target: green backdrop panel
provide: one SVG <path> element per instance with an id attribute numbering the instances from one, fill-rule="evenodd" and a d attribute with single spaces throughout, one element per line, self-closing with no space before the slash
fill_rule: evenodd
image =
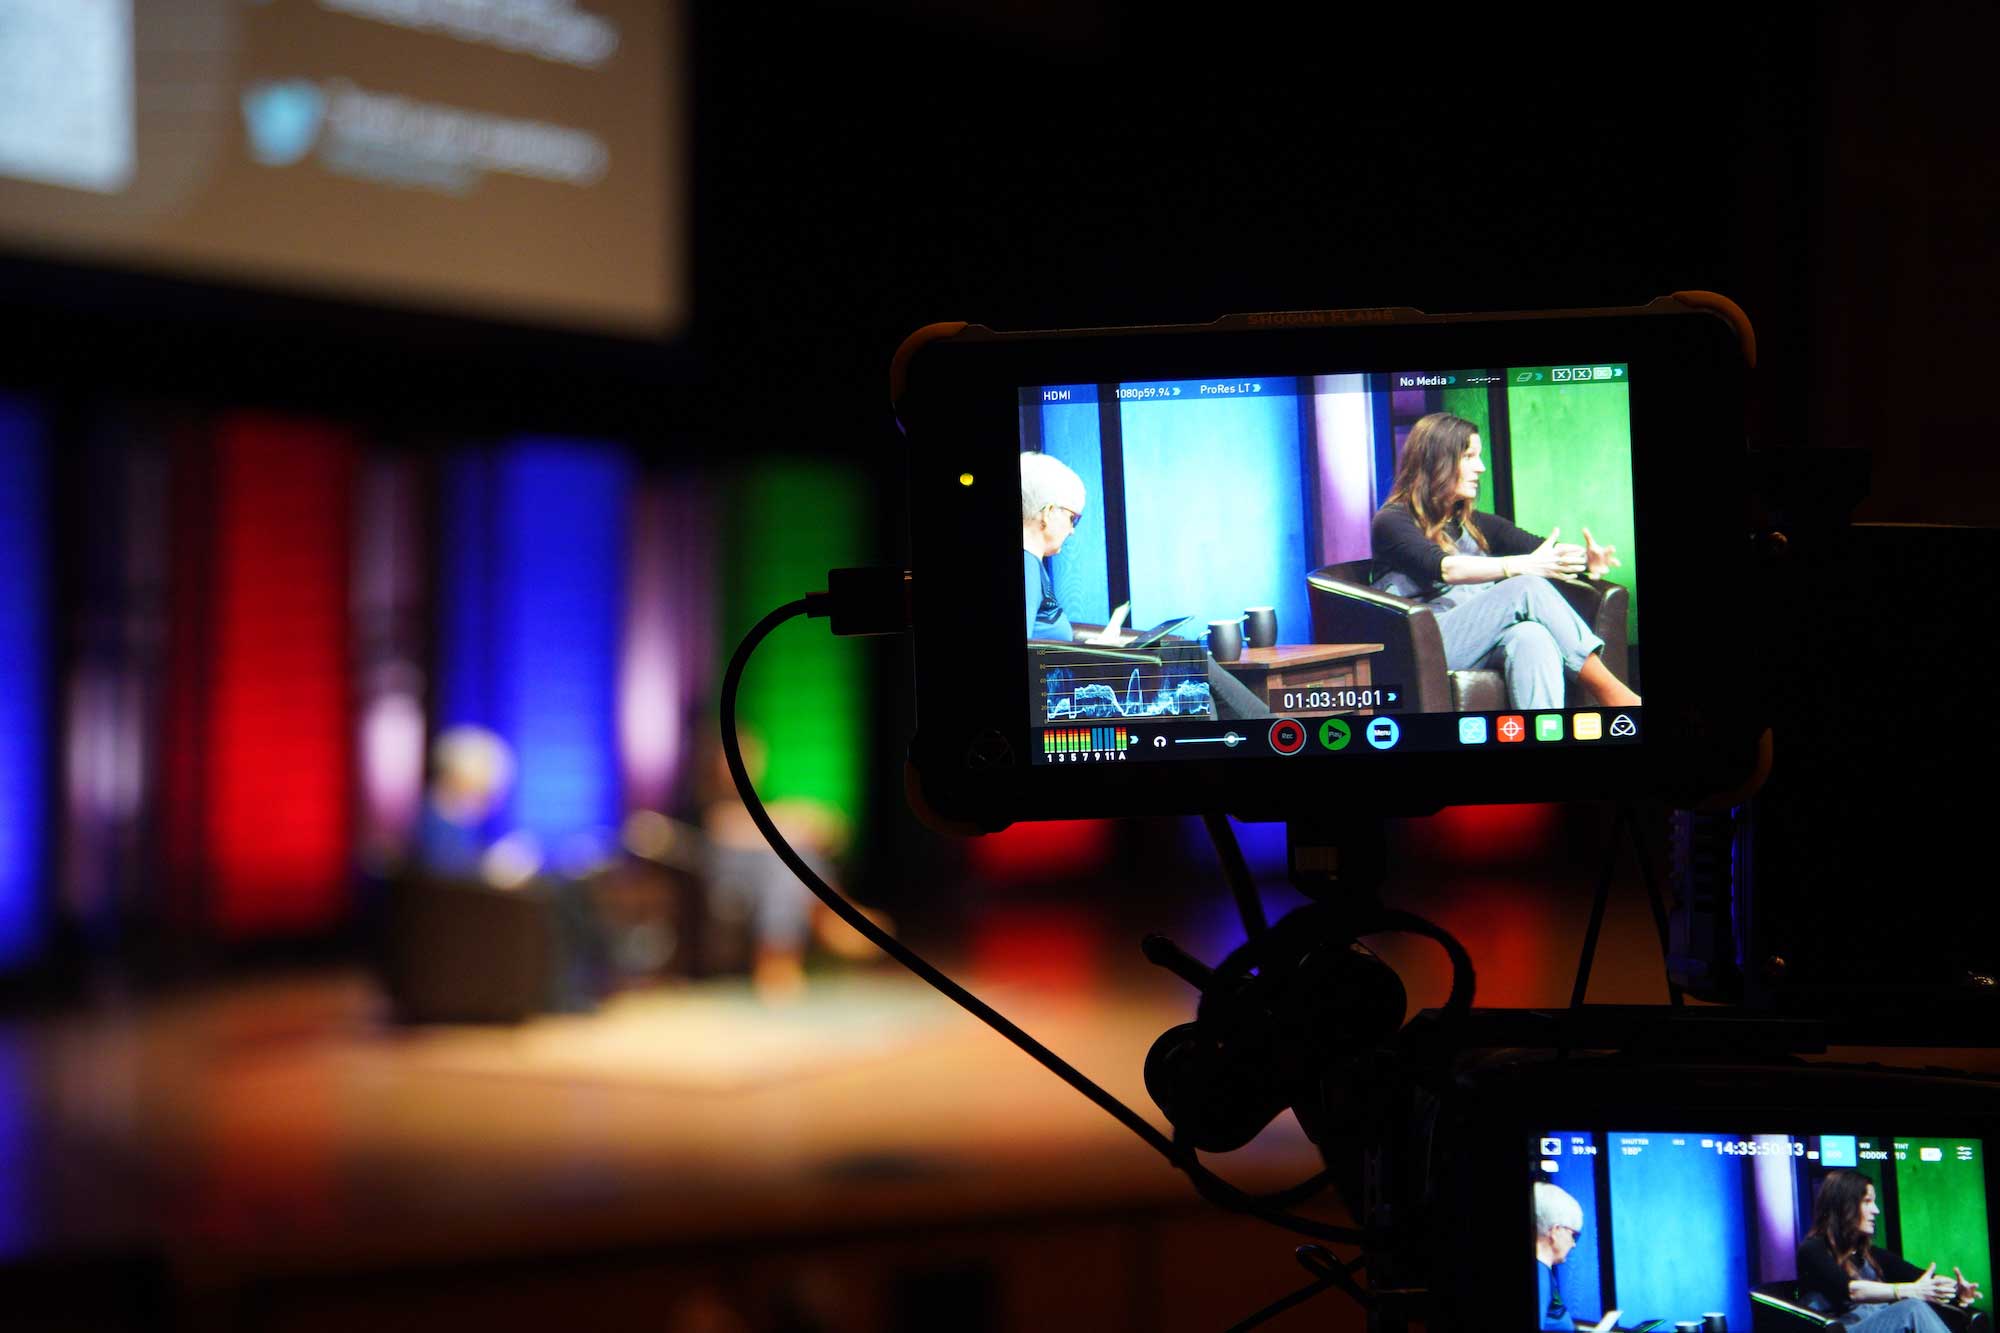
<path id="1" fill-rule="evenodd" d="M 1977 1139 L 1897 1138 L 1894 1143 L 1908 1154 L 1895 1164 L 1901 1254 L 1920 1269 L 1936 1261 L 1939 1274 L 1949 1276 L 1954 1266 L 1982 1286 L 1978 1308 L 1991 1309 L 1992 1274 L 1988 1270 L 1990 1259 L 1987 1209 L 1984 1190 L 1984 1145 Z M 1925 1148 L 1938 1152 L 1939 1161 L 1922 1161 Z"/>
<path id="2" fill-rule="evenodd" d="M 1560 527 L 1560 541 L 1581 543 L 1586 524 L 1599 543 L 1613 545 L 1622 564 L 1610 576 L 1630 589 L 1627 633 L 1631 642 L 1637 644 L 1639 556 L 1633 534 L 1629 386 L 1623 381 L 1575 385 L 1508 387 L 1509 458 L 1516 523 L 1544 535 Z"/>
<path id="3" fill-rule="evenodd" d="M 864 658 L 853 643 L 832 637 L 823 624 L 800 620 L 777 629 L 752 658 L 739 693 L 739 717 L 764 741 L 769 766 L 758 788 L 766 800 L 813 800 L 836 809 L 858 826 L 863 814 L 865 743 L 869 707 Z M 731 525 L 732 577 L 723 653 L 732 652 L 743 634 L 769 610 L 825 586 L 830 568 L 865 564 L 869 500 L 853 470 L 814 463 L 766 463 L 736 486 Z"/>

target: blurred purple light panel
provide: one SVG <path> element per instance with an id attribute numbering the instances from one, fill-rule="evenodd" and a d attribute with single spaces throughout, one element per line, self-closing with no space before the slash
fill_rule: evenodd
<path id="1" fill-rule="evenodd" d="M 360 784 L 359 851 L 365 862 L 377 865 L 396 864 L 411 852 L 422 809 L 426 765 L 423 673 L 421 659 L 424 576 L 421 487 L 414 461 L 378 456 L 366 462 L 358 481 L 353 603 L 361 692 L 356 741 Z"/>
<path id="2" fill-rule="evenodd" d="M 673 808 L 688 776 L 689 727 L 695 707 L 706 691 L 713 653 L 716 582 L 711 498 L 694 484 L 652 480 L 635 494 L 624 628 L 618 679 L 618 742 L 627 809 L 668 811 Z"/>
<path id="3" fill-rule="evenodd" d="M 64 686 L 62 900 L 66 911 L 94 942 L 114 937 L 121 926 L 121 909 L 142 890 L 149 867 L 147 832 L 157 755 L 160 671 L 165 635 L 159 608 L 166 605 L 168 466 L 154 428 L 142 419 L 111 414 L 87 442 L 76 465 L 89 500 L 78 516 L 70 547 L 80 566 L 73 585 L 81 589 L 75 614 L 75 654 Z"/>

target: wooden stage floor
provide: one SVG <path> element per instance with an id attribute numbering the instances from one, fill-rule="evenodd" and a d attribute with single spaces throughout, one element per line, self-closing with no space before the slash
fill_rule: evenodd
<path id="1" fill-rule="evenodd" d="M 1213 1212 L 1137 1138 L 950 1003 L 899 972 L 871 970 L 814 979 L 793 1005 L 767 1009 L 739 983 L 708 983 L 623 997 L 595 1016 L 545 1019 L 517 1029 L 395 1029 L 368 977 L 337 971 L 248 983 L 117 1012 L 10 1023 L 0 1039 L 0 1244 L 14 1258 L 101 1257 L 157 1267 L 180 1325 L 256 1328 L 533 1327 L 587 1308 L 616 1324 L 637 1303 L 649 1328 L 916 1327 L 955 1301 L 990 1312 L 982 1327 L 1219 1328 L 1303 1281 L 1286 1234 Z M 1186 990 L 1163 976 L 1086 994 L 1016 986 L 988 997 L 1030 1031 L 1160 1125 L 1139 1073 L 1152 1039 L 1190 1014 Z M 1250 1188 L 1278 1187 L 1317 1171 L 1318 1159 L 1289 1115 L 1221 1169 Z M 1309 1326 L 1346 1321 L 1323 1299 Z"/>

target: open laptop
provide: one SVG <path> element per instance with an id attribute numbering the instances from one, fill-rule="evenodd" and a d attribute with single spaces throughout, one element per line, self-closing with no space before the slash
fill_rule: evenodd
<path id="1" fill-rule="evenodd" d="M 1143 650 L 1157 645 L 1192 617 L 1185 615 L 1170 619 L 1144 631 L 1136 631 L 1130 640 L 1123 640 L 1124 626 L 1130 607 L 1129 602 L 1120 604 L 1103 630 L 1080 641 L 1092 646 L 1114 647 L 1123 650 Z"/>
<path id="2" fill-rule="evenodd" d="M 1121 646 L 1127 649 L 1145 649 L 1158 645 L 1193 617 L 1187 615 L 1183 615 L 1162 622 L 1150 629 L 1142 632 L 1132 641 Z"/>

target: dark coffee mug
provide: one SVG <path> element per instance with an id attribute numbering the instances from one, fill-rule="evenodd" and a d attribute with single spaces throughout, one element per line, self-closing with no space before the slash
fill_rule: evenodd
<path id="1" fill-rule="evenodd" d="M 1726 1313 L 1716 1312 L 1708 1312 L 1703 1315 L 1702 1324 L 1703 1333 L 1728 1333 Z"/>
<path id="2" fill-rule="evenodd" d="M 1244 646 L 1241 620 L 1227 620 L 1209 622 L 1208 640 L 1210 651 L 1217 662 L 1231 662 L 1239 660 Z"/>
<path id="3" fill-rule="evenodd" d="M 1267 648 L 1276 645 L 1277 625 L 1274 608 L 1269 606 L 1249 607 L 1245 614 L 1246 642 L 1251 648 Z"/>
<path id="4" fill-rule="evenodd" d="M 1675 1333 L 1702 1333 L 1702 1322 L 1693 1320 L 1675 1322 Z"/>

